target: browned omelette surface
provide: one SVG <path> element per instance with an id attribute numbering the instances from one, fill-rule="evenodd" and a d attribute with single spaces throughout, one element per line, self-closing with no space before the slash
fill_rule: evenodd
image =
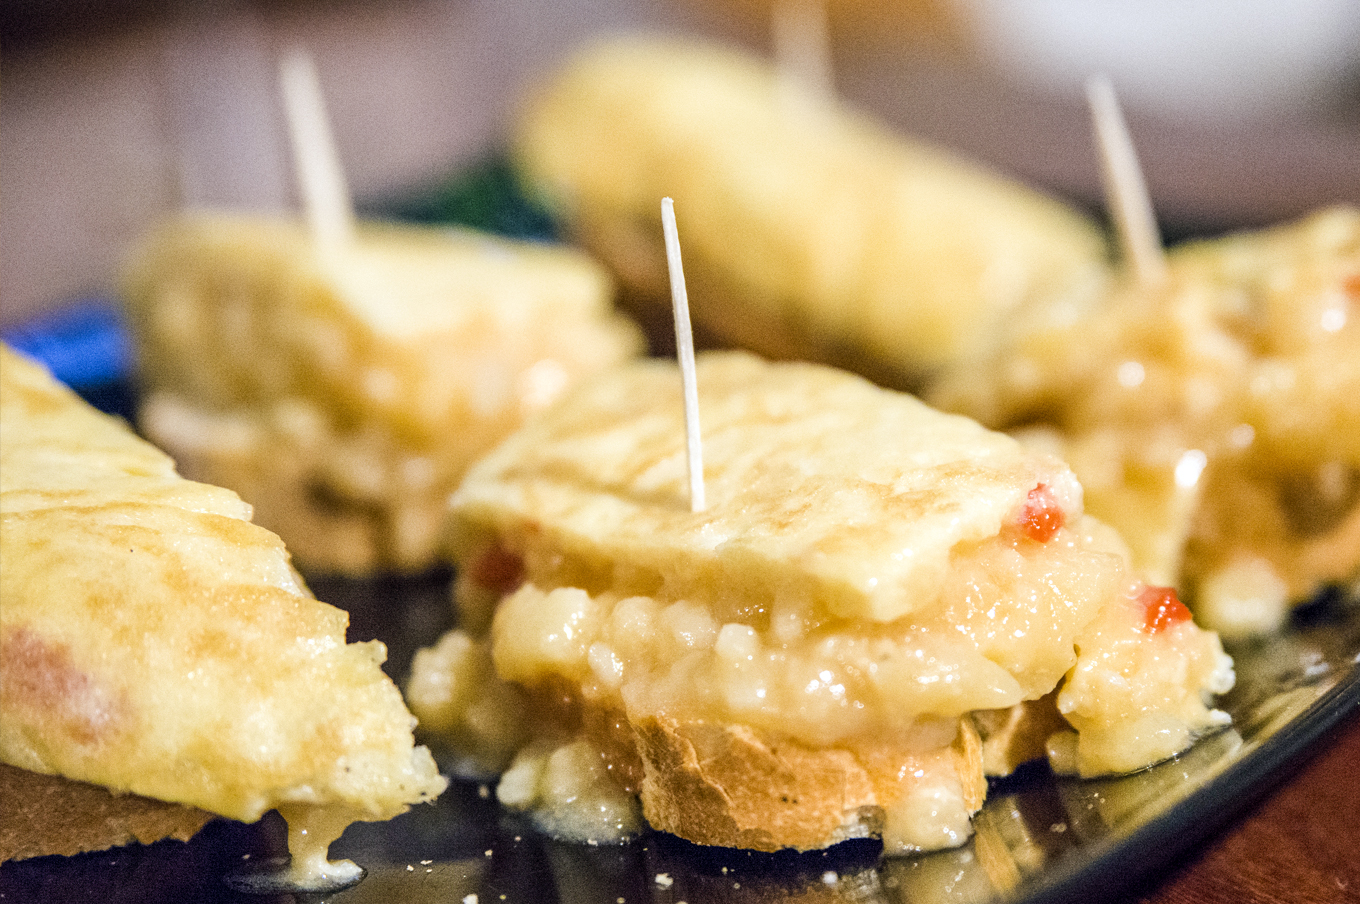
<path id="1" fill-rule="evenodd" d="M 183 480 L 167 456 L 133 435 L 122 422 L 94 411 L 29 361 L 5 349 L 1 355 L 0 481 L 0 761 L 23 770 L 60 776 L 250 822 L 272 808 L 289 805 L 355 819 L 385 819 L 439 793 L 444 784 L 426 750 L 413 746 L 411 718 L 395 686 L 379 670 L 386 652 L 380 643 L 345 644 L 346 614 L 313 598 L 292 568 L 280 539 L 248 521 L 251 509 L 228 490 Z"/>

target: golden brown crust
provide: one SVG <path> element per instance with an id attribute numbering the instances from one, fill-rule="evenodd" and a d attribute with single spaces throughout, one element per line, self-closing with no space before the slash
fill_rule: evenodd
<path id="1" fill-rule="evenodd" d="M 947 751 L 918 754 L 897 750 L 870 757 L 839 748 L 813 749 L 785 739 L 773 740 L 743 725 L 721 725 L 662 717 L 645 719 L 632 725 L 644 768 L 641 798 L 645 818 L 653 827 L 702 844 L 767 851 L 789 848 L 808 850 L 824 848 L 847 839 L 874 836 L 883 832 L 884 812 L 912 791 L 912 774 L 924 770 L 929 780 L 937 778 L 940 765 L 958 781 L 970 813 L 980 809 L 985 793 L 980 744 L 974 727 L 964 719 L 957 740 Z"/>
<path id="2" fill-rule="evenodd" d="M 983 750 L 980 736 L 975 725 L 965 718 L 960 723 L 958 735 L 950 750 L 955 756 L 956 770 L 960 780 L 965 804 L 972 813 L 980 810 L 985 800 L 987 784 L 983 768 Z"/>
<path id="3" fill-rule="evenodd" d="M 848 373 L 806 364 L 773 365 L 742 352 L 708 352 L 697 358 L 699 404 L 704 416 L 706 509 L 690 512 L 683 467 L 685 433 L 677 367 L 662 361 L 639 362 L 579 385 L 563 401 L 528 423 L 473 467 L 451 500 L 456 546 L 471 550 L 490 536 L 524 559 L 530 577 L 549 560 L 580 571 L 600 562 L 625 561 L 635 572 L 672 582 L 671 593 L 712 601 L 734 586 L 749 596 L 766 592 L 797 593 L 836 616 L 886 622 L 933 602 L 952 547 L 996 535 L 1006 514 L 1020 509 L 1029 490 L 1044 483 L 1079 512 L 1079 492 L 1069 470 L 1050 457 L 1026 453 L 1013 439 L 981 429 L 976 423 L 930 410 L 911 396 L 886 391 Z M 602 579 L 591 574 L 552 574 L 541 584 L 593 588 Z"/>
<path id="4" fill-rule="evenodd" d="M 214 816 L 198 809 L 129 794 L 118 796 L 98 786 L 0 764 L 0 798 L 5 802 L 0 811 L 0 861 L 51 855 L 67 856 L 133 843 L 148 844 L 168 837 L 186 842 Z"/>
<path id="5" fill-rule="evenodd" d="M 882 812 L 877 809 L 872 783 L 852 755 L 845 751 L 812 751 L 791 742 L 775 747 L 764 743 L 749 728 L 650 719 L 634 727 L 645 766 L 642 799 L 644 814 L 651 826 L 703 844 L 770 851 L 786 847 L 814 850 L 851 837 L 864 837 L 881 831 Z"/>

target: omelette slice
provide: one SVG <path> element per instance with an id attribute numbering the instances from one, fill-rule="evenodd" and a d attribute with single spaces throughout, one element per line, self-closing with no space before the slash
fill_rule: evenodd
<path id="1" fill-rule="evenodd" d="M 545 824 L 562 834 L 613 838 L 647 823 L 699 843 L 769 850 L 819 848 L 850 837 L 881 834 L 889 851 L 959 845 L 986 791 L 985 777 L 1049 749 L 1058 766 L 1085 774 L 1134 770 L 1170 756 L 1227 718 L 1208 701 L 1232 685 L 1232 669 L 1214 634 L 1196 628 L 1171 590 L 1146 586 L 1128 567 L 1126 548 L 1112 531 L 1083 513 L 1081 488 L 1069 469 L 1053 457 L 1026 452 L 1015 440 L 840 371 L 809 364 L 771 365 L 742 352 L 702 355 L 697 366 L 708 507 L 689 511 L 680 374 L 667 361 L 640 362 L 590 381 L 520 430 L 474 467 L 453 498 L 462 627 L 419 655 L 407 694 L 424 730 L 461 750 L 466 768 L 507 769 L 497 792 L 504 803 L 539 810 Z"/>
<path id="2" fill-rule="evenodd" d="M 346 613 L 314 599 L 293 569 L 281 540 L 250 521 L 250 507 L 228 490 L 181 479 L 167 456 L 131 433 L 122 422 L 93 410 L 36 365 L 5 348 L 0 351 L 0 659 L 0 762 L 14 770 L 81 783 L 74 799 L 88 801 L 91 785 L 130 799 L 138 808 L 157 801 L 248 822 L 277 807 L 289 821 L 295 861 L 303 871 L 327 872 L 326 847 L 353 820 L 384 820 L 440 793 L 445 784 L 426 748 L 413 746 L 413 721 L 397 689 L 379 668 L 386 652 L 379 642 L 345 644 Z M 5 821 L 32 818 L 38 825 L 7 825 L 5 858 L 55 852 L 29 847 L 45 819 L 71 817 L 52 802 L 38 812 L 23 811 L 7 797 Z M 139 827 L 101 843 L 148 839 Z"/>
<path id="3" fill-rule="evenodd" d="M 943 366 L 991 341 L 1020 308 L 1070 305 L 1100 291 L 1108 275 L 1106 242 L 1093 221 L 1051 197 L 948 152 L 898 135 L 869 117 L 810 92 L 754 56 L 717 44 L 655 36 L 615 36 L 584 47 L 527 99 L 514 137 L 514 161 L 529 187 L 560 217 L 575 239 L 612 267 L 636 307 L 668 317 L 671 303 L 657 198 L 674 197 L 685 242 L 685 270 L 695 324 L 726 345 L 749 348 L 767 356 L 822 361 L 864 373 L 889 386 L 914 387 Z"/>
<path id="4" fill-rule="evenodd" d="M 361 575 L 383 570 L 414 571 L 438 564 L 446 499 L 469 464 L 575 380 L 633 356 L 642 344 L 636 329 L 612 310 L 612 284 L 602 267 L 574 249 L 515 242 L 462 230 L 371 224 L 360 226 L 353 243 L 332 255 L 319 248 L 302 222 L 259 216 L 199 213 L 170 221 L 144 238 L 133 251 L 124 274 L 123 291 L 137 340 L 144 399 L 137 418 L 148 438 L 172 454 L 186 476 L 233 489 L 255 508 L 256 521 L 281 536 L 306 570 Z"/>
<path id="5" fill-rule="evenodd" d="M 1324 585 L 1352 583 L 1360 573 L 1360 307 L 1360 208 L 1337 206 L 1276 227 L 1187 243 L 1168 253 L 1168 278 L 1159 286 L 1129 282 L 1076 317 L 1037 316 L 992 353 L 959 364 L 930 391 L 933 404 L 974 417 L 996 429 L 1017 429 L 1062 453 L 1084 482 L 1089 509 L 1118 528 L 1133 548 L 1136 563 L 1159 580 L 1182 587 L 1201 621 L 1228 636 L 1246 636 L 1277 629 L 1293 604 L 1311 599 Z"/>

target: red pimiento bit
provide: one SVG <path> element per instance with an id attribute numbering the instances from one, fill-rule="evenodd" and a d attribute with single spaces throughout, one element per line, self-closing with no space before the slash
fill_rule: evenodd
<path id="1" fill-rule="evenodd" d="M 1050 488 L 1045 483 L 1038 483 L 1028 494 L 1018 520 L 1019 529 L 1027 537 L 1039 543 L 1050 541 L 1065 524 L 1065 514 Z"/>
<path id="2" fill-rule="evenodd" d="M 504 595 L 517 590 L 523 580 L 524 563 L 520 557 L 498 545 L 492 545 L 481 552 L 473 561 L 469 569 L 469 575 L 476 584 Z"/>
<path id="3" fill-rule="evenodd" d="M 1354 300 L 1360 301 L 1360 273 L 1356 273 L 1350 275 L 1343 280 L 1343 290 Z"/>
<path id="4" fill-rule="evenodd" d="M 1180 623 L 1190 621 L 1192 616 L 1189 610 L 1179 599 L 1175 590 L 1170 587 L 1146 585 L 1139 595 L 1138 600 L 1144 611 L 1144 621 L 1143 628 L 1147 633 L 1155 634 Z"/>

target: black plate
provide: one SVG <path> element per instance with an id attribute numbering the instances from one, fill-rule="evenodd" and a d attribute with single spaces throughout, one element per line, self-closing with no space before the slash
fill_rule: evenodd
<path id="1" fill-rule="evenodd" d="M 557 842 L 537 834 L 525 820 L 499 809 L 489 787 L 456 782 L 440 800 L 386 823 L 356 824 L 333 846 L 332 855 L 352 858 L 369 871 L 364 882 L 327 898 L 341 904 L 453 902 L 585 902 L 612 904 L 796 901 L 913 903 L 1000 901 L 1025 904 L 1108 899 L 1215 832 L 1287 774 L 1295 763 L 1360 707 L 1360 601 L 1333 593 L 1299 612 L 1285 631 L 1269 640 L 1233 649 L 1239 683 L 1220 703 L 1233 717 L 1232 727 L 1210 736 L 1176 759 L 1128 777 L 1092 781 L 1057 779 L 1043 766 L 1031 766 L 992 786 L 972 840 L 960 849 L 920 856 L 884 858 L 879 844 L 862 840 L 813 854 L 764 854 L 703 848 L 657 833 L 623 846 L 595 847 Z M 0 866 L 0 900 L 8 902 L 268 902 L 293 900 L 291 896 L 251 896 L 229 890 L 225 878 L 285 850 L 283 825 L 272 815 L 253 826 L 216 821 L 189 843 L 167 842 L 69 858 L 42 858 Z M 351 641 L 377 637 L 390 646 L 389 672 L 400 681 L 416 648 L 437 636 L 451 621 L 446 574 L 414 579 L 363 581 L 313 580 L 318 596 L 351 611 Z"/>

